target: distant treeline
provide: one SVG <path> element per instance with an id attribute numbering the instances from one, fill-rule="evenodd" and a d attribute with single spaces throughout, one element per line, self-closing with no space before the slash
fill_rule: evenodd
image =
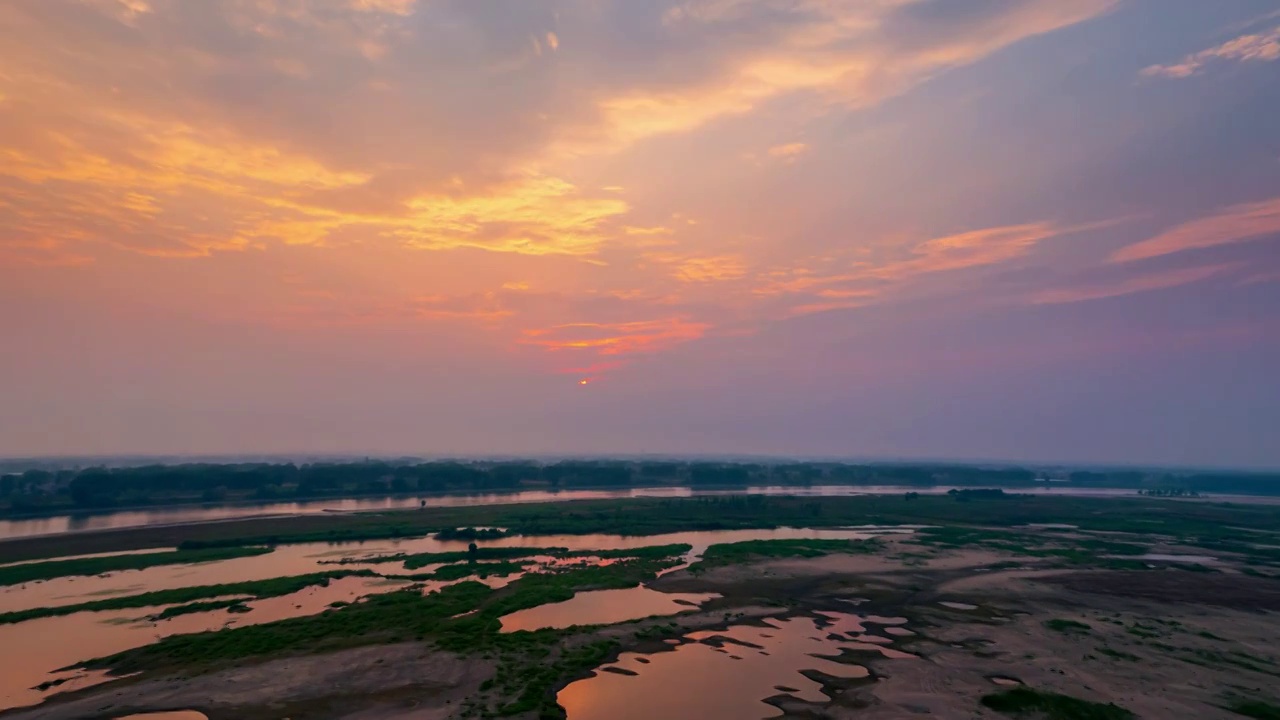
<path id="1" fill-rule="evenodd" d="M 93 467 L 73 470 L 34 470 L 0 476 L 0 513 L 10 514 L 182 503 L 368 496 L 422 493 L 511 491 L 526 489 L 551 489 L 659 486 L 730 487 L 750 485 L 810 485 L 827 484 L 1027 488 L 1051 484 L 1062 487 L 1142 489 L 1157 494 L 1182 495 L 1205 493 L 1280 494 L 1280 474 L 1180 474 L 1171 472 L 1097 471 L 1043 473 L 1023 468 L 999 468 L 959 465 L 853 464 L 810 462 L 782 463 L 736 463 L 689 461 L 576 460 L 550 463 L 477 461 L 407 462 L 374 461 L 312 464 L 270 463 L 152 465 L 120 468 Z"/>

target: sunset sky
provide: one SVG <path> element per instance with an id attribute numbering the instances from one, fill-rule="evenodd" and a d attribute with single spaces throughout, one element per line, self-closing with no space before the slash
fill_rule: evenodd
<path id="1" fill-rule="evenodd" d="M 868 458 L 940 458 L 1280 467 L 1280 3 L 1275 0 L 5 0 L 0 3 L 0 456 L 81 453 L 756 454 Z"/>

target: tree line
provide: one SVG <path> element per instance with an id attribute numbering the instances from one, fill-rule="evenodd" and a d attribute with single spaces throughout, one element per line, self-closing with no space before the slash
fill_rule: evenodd
<path id="1" fill-rule="evenodd" d="M 1026 468 L 936 464 L 864 464 L 809 462 L 760 463 L 693 461 L 570 460 L 555 462 L 511 461 L 370 461 L 307 463 L 199 463 L 68 469 L 32 469 L 0 476 L 0 513 L 10 514 L 79 509 L 88 510 L 185 502 L 223 502 L 237 500 L 275 500 L 459 492 L 499 492 L 520 490 L 659 486 L 738 487 L 749 485 L 811 485 L 826 484 L 1025 488 L 1048 484 L 1042 474 Z M 1187 474 L 1126 471 L 1059 473 L 1054 484 L 1076 487 L 1129 487 L 1161 495 L 1225 492 L 1280 494 L 1280 474 Z"/>

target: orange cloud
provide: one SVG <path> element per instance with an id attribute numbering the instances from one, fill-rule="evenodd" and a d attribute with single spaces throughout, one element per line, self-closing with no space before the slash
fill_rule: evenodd
<path id="1" fill-rule="evenodd" d="M 494 323 L 510 317 L 514 314 L 512 310 L 506 308 L 496 294 L 489 292 L 460 297 L 441 295 L 423 296 L 415 299 L 412 304 L 418 317 L 430 319 L 463 320 L 485 323 Z"/>
<path id="2" fill-rule="evenodd" d="M 1022 256 L 1038 243 L 1061 233 L 1061 230 L 1048 223 L 1034 223 L 983 229 L 932 239 L 912 248 L 912 258 L 887 264 L 870 270 L 867 275 L 880 279 L 893 280 L 920 274 L 964 269 L 995 264 Z"/>
<path id="3" fill-rule="evenodd" d="M 160 257 L 208 255 L 211 251 L 243 249 L 271 241 L 300 245 L 321 245 L 336 233 L 354 231 L 366 237 L 392 239 L 414 248 L 435 250 L 468 247 L 525 254 L 592 254 L 607 237 L 602 225 L 629 210 L 627 203 L 615 197 L 595 198 L 583 195 L 574 186 L 558 178 L 530 173 L 468 193 L 463 189 L 417 195 L 402 203 L 400 213 L 346 211 L 321 204 L 308 193 L 359 188 L 372 178 L 366 173 L 331 170 L 309 157 L 203 133 L 189 126 L 112 113 L 109 117 L 136 142 L 127 154 L 53 131 L 44 132 L 44 153 L 0 144 L 0 177 L 8 176 L 35 186 L 58 185 L 57 206 L 76 205 L 81 211 L 72 222 L 113 228 L 97 236 L 64 228 L 63 240 L 89 239 Z M 141 236 L 169 239 L 169 245 L 136 239 Z M 60 211 L 50 207 L 45 217 Z"/>
<path id="4" fill-rule="evenodd" d="M 1152 258 L 1189 250 L 1213 247 L 1240 242 L 1275 233 L 1280 233 L 1280 197 L 1259 202 L 1230 206 L 1215 214 L 1176 226 L 1155 237 L 1118 250 L 1109 258 L 1113 262 L 1127 262 Z"/>
<path id="5" fill-rule="evenodd" d="M 745 259 L 737 255 L 723 255 L 709 256 L 683 255 L 671 253 L 646 253 L 642 259 L 671 267 L 671 276 L 683 282 L 690 283 L 736 280 L 744 278 L 747 273 L 747 265 Z"/>
<path id="6" fill-rule="evenodd" d="M 739 256 L 720 255 L 722 256 L 694 257 L 685 258 L 677 264 L 673 276 L 684 282 L 705 282 L 735 280 L 743 278 L 747 271 L 745 261 Z"/>
<path id="7" fill-rule="evenodd" d="M 796 317 L 830 311 L 854 309 L 864 307 L 872 303 L 880 293 L 876 290 L 869 289 L 853 290 L 846 290 L 826 289 L 817 293 L 817 297 L 822 299 L 816 302 L 808 302 L 791 307 L 787 312 L 787 317 Z"/>
<path id="8" fill-rule="evenodd" d="M 905 39 L 895 44 L 891 35 L 901 3 L 865 3 L 801 0 L 790 4 L 794 13 L 786 21 L 767 24 L 772 30 L 716 65 L 722 71 L 672 87 L 668 83 L 609 92 L 595 102 L 602 126 L 590 129 L 586 136 L 570 137 L 564 147 L 572 154 L 591 147 L 620 148 L 656 135 L 691 131 L 723 117 L 744 114 L 777 97 L 796 92 L 816 93 L 829 103 L 862 108 L 904 92 L 947 69 L 968 65 L 1022 40 L 1083 22 L 1111 10 L 1119 0 L 1029 0 L 983 18 L 956 35 L 936 34 L 923 41 Z M 662 23 L 673 32 L 694 34 L 736 27 L 755 10 L 774 9 L 731 0 L 691 0 L 666 11 Z"/>
<path id="9" fill-rule="evenodd" d="M 807 152 L 809 147 L 806 143 L 799 142 L 785 144 L 779 145 L 769 148 L 768 153 L 771 157 L 782 159 L 792 159 Z"/>
<path id="10" fill-rule="evenodd" d="M 411 15 L 419 0 L 348 0 L 351 8 L 357 10 L 382 12 L 397 15 Z"/>
<path id="11" fill-rule="evenodd" d="M 686 317 L 671 317 L 653 320 L 616 323 L 569 323 L 542 329 L 530 329 L 523 331 L 522 344 L 536 346 L 552 352 L 584 350 L 603 356 L 616 356 L 655 352 L 701 338 L 710 328 L 709 324 L 692 320 Z"/>
<path id="12" fill-rule="evenodd" d="M 65 267 L 85 265 L 93 262 L 93 258 L 87 255 L 76 253 L 67 249 L 63 243 L 47 238 L 31 240 L 13 241 L 0 244 L 0 266 L 24 266 Z"/>
<path id="13" fill-rule="evenodd" d="M 1280 25 L 1269 31 L 1255 34 L 1246 34 L 1209 49 L 1188 55 L 1177 63 L 1168 65 L 1153 65 L 1143 69 L 1140 74 L 1149 77 L 1160 77 L 1178 79 L 1190 77 L 1200 73 L 1206 65 L 1219 60 L 1226 60 L 1240 62 L 1270 62 L 1280 60 Z"/>

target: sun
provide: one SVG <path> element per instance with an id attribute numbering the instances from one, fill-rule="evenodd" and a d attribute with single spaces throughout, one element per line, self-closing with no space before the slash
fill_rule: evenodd
<path id="1" fill-rule="evenodd" d="M 577 383 L 581 386 L 585 386 L 589 384 L 589 379 L 582 379 Z"/>

